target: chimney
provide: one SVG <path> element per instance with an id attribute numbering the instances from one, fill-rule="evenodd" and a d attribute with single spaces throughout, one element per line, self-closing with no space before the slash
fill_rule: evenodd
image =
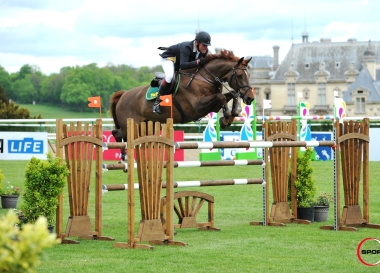
<path id="1" fill-rule="evenodd" d="M 305 30 L 302 34 L 302 42 L 304 43 L 308 43 L 309 42 L 308 39 L 308 32 Z"/>
<path id="2" fill-rule="evenodd" d="M 276 45 L 274 46 L 273 47 L 273 70 L 276 71 L 279 66 L 279 49 L 280 47 Z"/>

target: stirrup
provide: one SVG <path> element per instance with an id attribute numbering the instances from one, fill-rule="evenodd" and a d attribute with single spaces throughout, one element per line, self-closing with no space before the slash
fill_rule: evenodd
<path id="1" fill-rule="evenodd" d="M 153 112 L 157 114 L 161 114 L 161 111 L 159 103 L 158 104 L 154 104 L 153 107 Z"/>

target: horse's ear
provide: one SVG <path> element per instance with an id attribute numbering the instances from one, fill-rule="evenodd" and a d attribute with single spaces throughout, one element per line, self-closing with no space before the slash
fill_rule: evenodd
<path id="1" fill-rule="evenodd" d="M 247 57 L 243 60 L 245 60 L 247 64 L 251 61 L 252 57 L 247 58 L 249 57 Z"/>
<path id="2" fill-rule="evenodd" d="M 238 62 L 237 66 L 239 66 L 241 64 L 245 65 L 246 67 L 250 61 L 252 58 L 252 57 L 247 58 L 249 57 L 243 58 L 242 56 Z"/>
<path id="3" fill-rule="evenodd" d="M 241 57 L 237 64 L 238 67 L 244 60 L 243 56 L 242 59 Z"/>

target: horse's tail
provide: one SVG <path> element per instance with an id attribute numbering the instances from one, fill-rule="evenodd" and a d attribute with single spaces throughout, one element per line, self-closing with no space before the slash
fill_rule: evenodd
<path id="1" fill-rule="evenodd" d="M 124 91 L 120 90 L 122 91 L 117 91 L 116 94 L 115 92 L 111 98 L 110 103 L 111 101 L 111 111 L 114 122 L 116 129 L 120 129 L 120 126 L 117 119 L 116 112 L 116 106 L 121 97 L 124 93 Z"/>

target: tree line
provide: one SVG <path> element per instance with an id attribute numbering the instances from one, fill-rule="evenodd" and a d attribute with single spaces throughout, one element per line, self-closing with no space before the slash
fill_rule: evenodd
<path id="1" fill-rule="evenodd" d="M 62 67 L 59 73 L 54 73 L 50 75 L 43 74 L 38 67 L 27 64 L 21 67 L 19 71 L 14 73 L 8 73 L 0 64 L 0 118 L 28 118 L 30 112 L 25 109 L 19 109 L 15 103 L 28 104 L 37 103 L 60 107 L 79 112 L 90 111 L 87 106 L 89 97 L 96 96 L 100 96 L 103 110 L 109 110 L 109 100 L 113 93 L 119 90 L 128 90 L 134 87 L 144 85 L 149 85 L 151 81 L 154 77 L 154 73 L 162 70 L 161 66 L 135 68 L 128 65 L 108 65 L 104 67 L 98 67 L 96 63 L 92 63 L 84 66 L 68 67 Z"/>

